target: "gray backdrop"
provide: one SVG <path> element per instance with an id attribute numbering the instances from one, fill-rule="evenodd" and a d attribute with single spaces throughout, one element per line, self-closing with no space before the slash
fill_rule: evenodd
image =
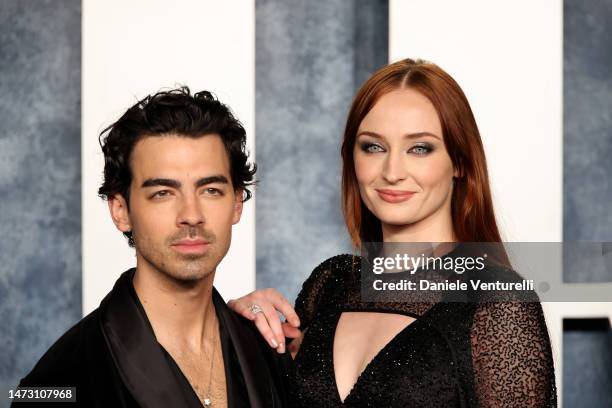
<path id="1" fill-rule="evenodd" d="M 566 0 L 564 8 L 564 210 L 564 241 L 612 241 L 612 70 L 612 0 L 590 0 L 576 1 Z"/>
<path id="2" fill-rule="evenodd" d="M 612 241 L 612 24 L 612 0 L 564 0 L 564 150 L 563 157 L 564 185 L 563 203 L 564 213 L 563 228 L 564 241 Z M 612 333 L 609 328 L 589 328 L 587 318 L 579 331 L 565 328 L 563 339 L 563 380 L 564 384 L 563 399 L 566 407 L 586 407 L 595 408 L 612 406 Z M 601 269 L 586 268 L 582 270 L 566 269 L 564 279 L 571 282 L 611 282 L 612 278 Z"/>
<path id="3" fill-rule="evenodd" d="M 81 26 L 81 4 L 79 0 L 3 0 L 0 4 L 0 233 L 0 321 L 0 406 L 7 404 L 8 388 L 14 387 L 58 336 L 81 317 L 81 181 L 80 158 Z"/>
<path id="4" fill-rule="evenodd" d="M 388 1 L 333 0 L 315 3 L 299 0 L 256 0 L 256 147 L 259 184 L 256 196 L 256 224 L 257 288 L 276 287 L 292 301 L 313 268 L 328 257 L 352 250 L 341 213 L 340 192 L 340 148 L 346 115 L 355 91 L 370 74 L 388 62 Z"/>

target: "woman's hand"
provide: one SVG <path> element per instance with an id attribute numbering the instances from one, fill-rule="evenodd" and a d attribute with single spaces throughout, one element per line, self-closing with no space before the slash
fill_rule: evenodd
<path id="1" fill-rule="evenodd" d="M 291 343 L 291 350 L 297 352 L 298 343 L 301 338 L 302 333 L 298 328 L 300 324 L 299 318 L 290 303 L 274 288 L 267 288 L 269 289 L 258 290 L 237 299 L 233 299 L 228 302 L 228 305 L 233 311 L 254 322 L 259 331 L 273 349 L 274 348 L 280 353 L 285 353 L 285 337 L 299 339 Z M 261 308 L 261 312 L 254 313 L 251 308 L 254 304 Z M 279 313 L 285 316 L 286 321 L 282 322 L 280 318 Z M 293 343 L 297 343 L 295 347 Z"/>

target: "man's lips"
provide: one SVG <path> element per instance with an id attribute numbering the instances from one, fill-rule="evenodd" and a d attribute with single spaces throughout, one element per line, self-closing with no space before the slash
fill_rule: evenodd
<path id="1" fill-rule="evenodd" d="M 398 190 L 384 189 L 376 189 L 377 192 L 380 198 L 385 201 L 391 203 L 398 203 L 406 201 L 412 197 L 415 193 L 411 191 Z"/>
<path id="2" fill-rule="evenodd" d="M 183 253 L 202 253 L 206 251 L 210 243 L 202 239 L 196 239 L 194 240 L 182 240 L 175 243 L 171 245 L 176 251 Z"/>

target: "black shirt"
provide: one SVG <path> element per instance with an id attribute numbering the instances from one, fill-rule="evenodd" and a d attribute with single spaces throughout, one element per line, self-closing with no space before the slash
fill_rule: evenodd
<path id="1" fill-rule="evenodd" d="M 132 280 L 135 270 L 131 269 L 122 274 L 109 294 L 104 298 L 99 307 L 66 332 L 44 355 L 29 374 L 20 382 L 20 386 L 63 386 L 76 387 L 77 403 L 48 404 L 44 406 L 93 407 L 185 407 L 201 408 L 202 404 L 178 366 L 157 341 L 149 321 L 132 285 Z M 281 356 L 271 350 L 259 335 L 251 322 L 230 311 L 217 291 L 213 288 L 213 301 L 219 323 L 228 397 L 228 408 L 247 407 L 286 407 L 284 376 L 287 356 Z M 15 407 L 26 407 L 28 403 L 17 403 Z"/>

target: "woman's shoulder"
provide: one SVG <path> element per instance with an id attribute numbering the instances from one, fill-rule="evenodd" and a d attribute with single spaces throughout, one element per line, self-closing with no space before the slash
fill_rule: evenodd
<path id="1" fill-rule="evenodd" d="M 320 263 L 317 267 L 313 269 L 311 276 L 317 273 L 322 273 L 322 271 L 329 271 L 332 273 L 342 272 L 357 266 L 360 265 L 361 257 L 357 255 L 346 253 L 330 257 Z"/>
<path id="2" fill-rule="evenodd" d="M 346 280 L 349 276 L 353 276 L 356 269 L 360 267 L 360 257 L 352 254 L 340 254 L 328 258 L 315 267 L 310 275 L 304 282 L 295 302 L 295 308 L 302 321 L 307 320 L 319 309 L 324 301 L 329 301 L 340 292 L 339 289 L 345 286 Z"/>
<path id="3" fill-rule="evenodd" d="M 502 303 L 510 302 L 539 303 L 540 299 L 535 289 L 535 282 L 522 274 L 511 266 L 499 265 L 487 265 L 482 271 L 470 276 L 470 280 L 476 283 L 478 297 L 479 301 L 485 303 L 489 302 Z"/>
<path id="4" fill-rule="evenodd" d="M 307 278 L 302 287 L 302 292 L 310 292 L 314 286 L 320 287 L 334 282 L 338 282 L 345 279 L 348 273 L 353 271 L 360 266 L 360 257 L 356 255 L 346 253 L 333 256 L 325 260 L 315 267 L 309 277 Z"/>

